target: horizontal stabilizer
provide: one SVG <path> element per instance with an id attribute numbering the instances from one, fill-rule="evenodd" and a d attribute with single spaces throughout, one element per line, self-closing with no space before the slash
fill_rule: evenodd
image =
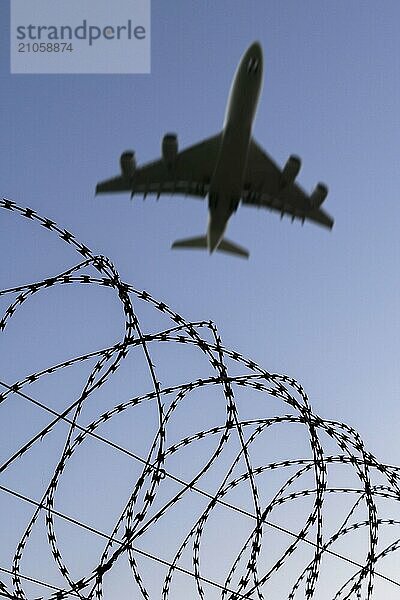
<path id="1" fill-rule="evenodd" d="M 244 248 L 240 246 L 225 238 L 218 244 L 217 250 L 220 251 L 236 255 L 245 258 L 249 258 L 249 251 Z"/>
<path id="2" fill-rule="evenodd" d="M 207 249 L 208 245 L 206 236 L 199 236 L 197 237 L 189 238 L 175 241 L 170 248 L 188 248 Z"/>
<path id="3" fill-rule="evenodd" d="M 207 236 L 199 236 L 197 237 L 180 240 L 174 242 L 171 247 L 175 249 L 179 248 L 207 249 L 208 245 Z M 226 239 L 222 239 L 216 249 L 216 251 L 219 251 L 247 258 L 249 257 L 249 252 L 244 248 Z"/>

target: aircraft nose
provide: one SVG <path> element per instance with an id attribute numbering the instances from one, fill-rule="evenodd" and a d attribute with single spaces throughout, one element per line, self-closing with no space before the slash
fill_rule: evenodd
<path id="1" fill-rule="evenodd" d="M 261 66 L 261 71 L 263 67 L 263 55 L 262 48 L 260 42 L 256 41 L 249 46 L 245 54 L 243 62 L 246 66 L 250 62 L 256 65 Z"/>
<path id="2" fill-rule="evenodd" d="M 262 57 L 262 49 L 261 45 L 259 41 L 256 41 L 252 43 L 248 50 L 250 52 L 260 58 Z"/>

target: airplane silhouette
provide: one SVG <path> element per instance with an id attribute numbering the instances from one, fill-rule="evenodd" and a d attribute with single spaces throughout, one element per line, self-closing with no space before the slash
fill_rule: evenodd
<path id="1" fill-rule="evenodd" d="M 120 157 L 121 175 L 97 184 L 96 193 L 131 192 L 131 196 L 137 193 L 146 194 L 180 194 L 203 198 L 208 197 L 209 221 L 206 235 L 180 240 L 173 243 L 172 248 L 194 248 L 207 249 L 211 253 L 216 250 L 248 258 L 248 250 L 223 237 L 229 220 L 240 204 L 271 209 L 280 212 L 281 216 L 288 214 L 293 219 L 308 220 L 332 229 L 334 221 L 321 207 L 328 193 L 327 186 L 319 182 L 309 196 L 295 181 L 301 166 L 300 158 L 292 154 L 281 170 L 252 137 L 252 128 L 263 78 L 263 62 L 262 47 L 255 41 L 246 51 L 240 61 L 233 80 L 229 96 L 224 124 L 221 132 L 179 152 L 176 133 L 167 133 L 162 139 L 162 158 L 137 168 L 133 150 L 124 152 Z"/>

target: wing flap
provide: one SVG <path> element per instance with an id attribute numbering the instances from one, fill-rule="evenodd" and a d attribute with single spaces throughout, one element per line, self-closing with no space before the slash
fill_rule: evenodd
<path id="1" fill-rule="evenodd" d="M 135 169 L 134 176 L 130 179 L 120 176 L 98 183 L 95 193 L 108 193 L 129 191 L 133 194 L 155 194 L 159 196 L 165 194 L 183 194 L 202 198 L 207 195 L 211 178 L 215 168 L 220 146 L 221 134 L 217 134 L 178 153 L 175 163 L 170 169 L 162 159 L 156 160 Z"/>
<path id="2" fill-rule="evenodd" d="M 207 249 L 208 245 L 207 236 L 196 236 L 198 237 L 189 238 L 175 241 L 170 248 L 177 249 Z M 243 247 L 225 238 L 219 242 L 219 243 L 215 250 L 218 251 L 227 253 L 245 258 L 249 258 L 249 252 Z"/>
<path id="3" fill-rule="evenodd" d="M 288 214 L 293 220 L 298 219 L 302 221 L 309 220 L 330 229 L 333 227 L 334 221 L 330 215 L 320 208 L 312 208 L 309 195 L 296 183 L 286 186 L 282 186 L 282 171 L 268 155 L 253 139 L 250 143 L 248 157 L 242 201 L 244 205 L 266 208 L 278 212 L 282 215 Z"/>
<path id="4" fill-rule="evenodd" d="M 105 193 L 112 193 L 125 192 L 131 190 L 132 185 L 131 180 L 122 176 L 118 176 L 98 183 L 96 187 L 96 194 Z"/>

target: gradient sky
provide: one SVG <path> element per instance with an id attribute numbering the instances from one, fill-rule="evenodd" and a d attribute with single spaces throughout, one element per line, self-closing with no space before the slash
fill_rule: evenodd
<path id="1" fill-rule="evenodd" d="M 398 33 L 400 6 L 396 0 L 372 1 L 220 0 L 216 1 L 152 0 L 151 75 L 9 75 L 9 2 L 0 3 L 0 168 L 1 194 L 65 226 L 97 253 L 111 257 L 123 279 L 152 293 L 190 320 L 214 319 L 225 343 L 273 372 L 290 374 L 304 385 L 316 414 L 345 422 L 358 429 L 368 448 L 383 462 L 400 464 L 398 437 L 400 373 L 399 267 L 400 239 L 400 173 L 398 155 L 400 144 L 400 39 Z M 325 209 L 336 219 L 332 232 L 307 223 L 303 226 L 273 213 L 240 208 L 229 224 L 228 237 L 251 250 L 249 262 L 224 255 L 169 250 L 175 239 L 204 233 L 207 220 L 207 203 L 182 197 L 129 201 L 128 195 L 93 197 L 96 182 L 118 173 L 120 152 L 133 147 L 139 164 L 159 156 L 161 139 L 166 131 L 177 131 L 181 149 L 220 130 L 232 77 L 242 53 L 254 39 L 261 42 L 264 54 L 264 83 L 253 131 L 254 137 L 281 166 L 292 153 L 300 155 L 303 166 L 297 181 L 309 192 L 319 180 L 330 187 Z M 31 313 L 22 314 L 1 344 L 2 378 L 10 382 L 51 361 L 114 342 L 122 322 L 103 317 L 113 312 L 116 302 L 105 294 L 99 296 L 62 290 L 52 304 L 32 301 Z M 43 278 L 79 261 L 75 254 L 34 226 L 22 222 L 16 216 L 0 213 L 1 288 Z M 67 320 L 75 323 L 75 334 L 64 330 L 61 341 L 55 328 Z M 29 437 L 21 403 L 18 440 Z M 20 470 L 5 480 L 16 488 L 25 489 Z M 47 346 L 40 343 L 44 321 L 54 336 Z M 167 357 L 165 371 L 177 368 L 178 362 Z M 142 317 L 151 330 L 151 313 Z M 22 344 L 27 361 L 19 362 Z M 384 587 L 387 597 L 396 590 Z M 50 399 L 51 387 L 43 392 Z"/>

